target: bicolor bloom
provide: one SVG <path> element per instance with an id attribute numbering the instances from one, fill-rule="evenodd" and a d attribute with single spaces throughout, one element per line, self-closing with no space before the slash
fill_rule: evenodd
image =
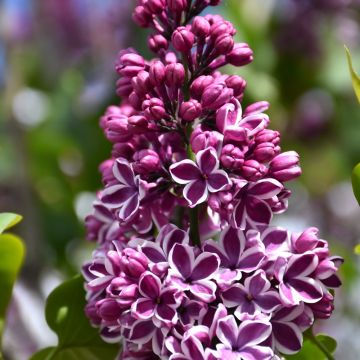
<path id="1" fill-rule="evenodd" d="M 183 192 L 184 197 L 189 203 L 190 207 L 194 207 L 207 200 L 209 191 L 211 193 L 215 193 L 225 189 L 231 182 L 226 172 L 219 169 L 219 161 L 216 153 L 213 148 L 207 148 L 207 149 L 200 151 L 196 154 L 196 164 L 193 160 L 185 159 L 170 166 L 170 172 L 174 181 L 185 186 Z"/>

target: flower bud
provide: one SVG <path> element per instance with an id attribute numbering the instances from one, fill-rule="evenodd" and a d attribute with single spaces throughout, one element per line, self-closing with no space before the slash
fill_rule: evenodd
<path id="1" fill-rule="evenodd" d="M 170 87 L 179 87 L 183 85 L 185 78 L 185 70 L 182 64 L 178 63 L 172 63 L 174 64 L 170 64 L 165 67 L 165 84 Z"/>
<path id="2" fill-rule="evenodd" d="M 307 229 L 304 232 L 299 235 L 296 236 L 295 233 L 292 237 L 292 245 L 296 251 L 298 253 L 302 253 L 315 249 L 319 241 L 318 235 L 319 231 L 316 227 L 311 227 Z"/>
<path id="3" fill-rule="evenodd" d="M 163 35 L 159 34 L 153 34 L 149 36 L 148 41 L 148 46 L 150 50 L 156 53 L 160 52 L 162 50 L 167 50 L 169 45 L 168 41 Z"/>
<path id="4" fill-rule="evenodd" d="M 190 93 L 192 97 L 198 100 L 200 100 L 202 96 L 205 89 L 206 88 L 214 82 L 214 78 L 212 76 L 208 75 L 203 75 L 194 80 L 190 88 Z"/>
<path id="5" fill-rule="evenodd" d="M 170 11 L 171 10 L 173 12 L 178 12 L 176 13 L 183 11 L 187 8 L 187 0 L 167 0 L 167 4 Z"/>
<path id="6" fill-rule="evenodd" d="M 196 153 L 207 148 L 208 147 L 212 147 L 217 150 L 218 148 L 221 143 L 221 134 L 215 131 L 205 130 L 204 130 L 202 126 L 198 126 L 192 133 L 190 139 L 191 149 L 192 147 L 193 152 Z"/>
<path id="7" fill-rule="evenodd" d="M 142 99 L 134 90 L 129 96 L 128 99 L 129 102 L 134 109 L 139 110 L 141 109 Z"/>
<path id="8" fill-rule="evenodd" d="M 96 307 L 99 315 L 103 320 L 110 322 L 116 322 L 121 312 L 121 309 L 118 303 L 115 299 L 107 298 L 101 300 L 96 303 Z"/>
<path id="9" fill-rule="evenodd" d="M 229 54 L 226 55 L 226 61 L 230 64 L 236 66 L 243 66 L 248 64 L 252 62 L 253 60 L 253 53 L 252 51 L 247 44 L 243 43 L 239 43 L 235 44 L 232 50 Z"/>
<path id="10" fill-rule="evenodd" d="M 273 143 L 269 142 L 265 142 L 257 145 L 253 152 L 254 159 L 262 163 L 271 161 L 280 151 L 280 147 L 279 146 L 275 146 Z"/>
<path id="11" fill-rule="evenodd" d="M 126 51 L 126 52 L 121 51 L 119 55 L 119 58 L 115 66 L 115 69 L 119 74 L 120 75 L 124 77 L 130 77 L 130 78 L 137 75 L 139 71 L 143 70 L 145 66 L 145 61 L 143 57 L 135 53 L 130 51 Z"/>
<path id="12" fill-rule="evenodd" d="M 127 160 L 131 160 L 132 157 L 134 152 L 134 145 L 130 142 L 129 141 L 127 142 L 118 143 L 114 144 L 112 152 L 112 156 L 115 158 L 121 157 L 127 159 Z"/>
<path id="13" fill-rule="evenodd" d="M 142 108 L 147 119 L 150 120 L 160 120 L 165 117 L 166 111 L 162 100 L 158 98 L 153 98 L 149 100 L 145 100 L 142 105 Z"/>
<path id="14" fill-rule="evenodd" d="M 134 115 L 128 118 L 128 131 L 134 134 L 135 133 L 141 133 L 145 131 L 148 127 L 148 121 L 144 116 L 138 115 Z"/>
<path id="15" fill-rule="evenodd" d="M 247 116 L 255 114 L 262 113 L 268 110 L 270 106 L 270 104 L 266 101 L 260 101 L 252 104 L 245 108 L 244 112 L 244 116 Z"/>
<path id="16" fill-rule="evenodd" d="M 148 149 L 144 149 L 146 150 L 140 150 L 135 153 L 133 158 L 135 162 L 134 165 L 134 169 L 137 173 L 142 174 L 147 174 L 152 172 L 156 172 L 160 167 L 160 160 L 158 155 L 155 151 Z"/>
<path id="17" fill-rule="evenodd" d="M 179 115 L 184 121 L 189 122 L 193 121 L 201 115 L 202 109 L 201 104 L 196 100 L 192 99 L 190 100 L 182 103 L 180 107 L 179 114 Z"/>
<path id="18" fill-rule="evenodd" d="M 146 10 L 144 6 L 137 6 L 134 10 L 132 17 L 136 24 L 137 24 L 141 27 L 145 28 L 149 27 L 150 24 L 152 20 L 152 14 Z"/>
<path id="19" fill-rule="evenodd" d="M 207 87 L 204 91 L 201 98 L 201 103 L 203 108 L 207 108 L 211 110 L 215 110 L 217 109 L 226 103 L 230 101 L 230 100 L 233 95 L 233 90 L 228 88 L 227 88 L 225 84 L 220 83 L 218 84 L 213 84 Z"/>
<path id="20" fill-rule="evenodd" d="M 313 313 L 315 318 L 322 319 L 327 319 L 331 316 L 334 309 L 334 301 L 333 296 L 329 293 L 325 293 L 322 299 L 319 301 L 313 304 L 309 304 L 310 307 Z"/>
<path id="21" fill-rule="evenodd" d="M 165 76 L 165 68 L 164 64 L 160 61 L 156 61 L 150 66 L 149 75 L 151 83 L 155 86 L 159 86 L 160 85 L 164 82 Z"/>
<path id="22" fill-rule="evenodd" d="M 172 37 L 172 42 L 175 49 L 180 52 L 187 53 L 190 51 L 195 41 L 193 33 L 185 28 L 186 27 L 179 27 L 173 32 Z"/>
<path id="23" fill-rule="evenodd" d="M 132 84 L 131 82 L 131 78 L 123 77 L 122 77 L 116 81 L 116 92 L 118 96 L 123 97 L 128 97 L 129 95 L 133 90 Z"/>
<path id="24" fill-rule="evenodd" d="M 272 130 L 268 129 L 265 129 L 261 131 L 255 136 L 255 141 L 257 144 L 269 142 L 273 143 L 275 145 L 279 145 L 280 141 L 280 133 L 277 131 Z"/>
<path id="25" fill-rule="evenodd" d="M 222 165 L 226 168 L 230 170 L 240 170 L 244 162 L 244 154 L 241 150 L 241 149 L 237 147 L 232 144 L 228 144 L 223 147 L 223 148 L 221 152 L 220 160 Z"/>
<path id="26" fill-rule="evenodd" d="M 158 14 L 162 12 L 165 8 L 166 4 L 165 0 L 148 0 L 144 5 L 145 8 L 151 13 Z"/>
<path id="27" fill-rule="evenodd" d="M 241 77 L 237 75 L 231 75 L 233 76 L 229 76 L 225 81 L 227 87 L 233 89 L 234 95 L 235 97 L 239 97 L 242 96 L 246 87 L 246 81 Z"/>
<path id="28" fill-rule="evenodd" d="M 236 31 L 233 26 L 229 21 L 221 20 L 222 21 L 218 21 L 213 24 L 210 29 L 210 34 L 211 38 L 215 40 L 217 38 L 225 34 L 232 35 L 230 36 L 235 35 Z"/>
<path id="29" fill-rule="evenodd" d="M 275 157 L 271 162 L 269 168 L 269 174 L 276 179 L 282 182 L 293 180 L 301 174 L 301 169 L 299 166 L 299 155 L 294 151 L 289 151 L 280 154 Z"/>
<path id="30" fill-rule="evenodd" d="M 98 313 L 98 311 L 96 307 L 94 302 L 92 301 L 87 304 L 85 308 L 85 312 L 86 316 L 90 319 L 92 325 L 94 326 L 98 326 L 100 325 L 102 320 Z"/>
<path id="31" fill-rule="evenodd" d="M 250 181 L 256 181 L 260 179 L 266 174 L 267 168 L 262 164 L 261 164 L 255 160 L 246 160 L 243 165 L 241 172 L 244 178 Z"/>
<path id="32" fill-rule="evenodd" d="M 193 21 L 192 26 L 191 28 L 193 33 L 197 36 L 201 38 L 205 37 L 209 34 L 210 30 L 210 25 L 208 21 L 203 17 L 199 16 L 196 16 Z"/>
<path id="33" fill-rule="evenodd" d="M 151 88 L 151 84 L 149 74 L 147 71 L 143 70 L 137 74 L 137 76 L 132 79 L 132 85 L 135 92 L 139 95 L 145 95 Z"/>
<path id="34" fill-rule="evenodd" d="M 233 49 L 234 45 L 234 41 L 232 35 L 226 33 L 217 37 L 214 44 L 214 48 L 216 52 L 216 54 L 221 55 L 225 55 L 227 54 Z"/>
<path id="35" fill-rule="evenodd" d="M 148 263 L 149 263 L 147 257 L 143 254 L 131 248 L 125 248 L 121 253 L 121 264 L 120 262 L 121 269 L 125 274 L 131 277 L 139 278 L 147 269 Z"/>

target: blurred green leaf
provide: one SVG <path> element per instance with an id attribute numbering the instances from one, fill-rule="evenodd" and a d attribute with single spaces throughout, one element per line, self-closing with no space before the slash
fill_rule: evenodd
<path id="1" fill-rule="evenodd" d="M 359 75 L 355 72 L 352 62 L 352 60 L 351 55 L 349 50 L 345 45 L 345 50 L 347 58 L 349 68 L 351 76 L 353 87 L 357 97 L 357 98 L 360 103 L 360 79 Z"/>
<path id="2" fill-rule="evenodd" d="M 352 174 L 352 181 L 353 191 L 356 198 L 360 206 L 360 163 L 354 167 Z"/>
<path id="3" fill-rule="evenodd" d="M 0 216 L 0 233 L 1 233 L 7 229 L 8 229 L 14 226 L 22 220 L 22 216 L 12 213 L 1 213 Z"/>
<path id="4" fill-rule="evenodd" d="M 22 241 L 17 237 L 11 234 L 0 234 L 0 287 L 1 291 L 0 300 L 0 342 L 4 327 L 7 309 L 7 308 L 10 301 L 13 287 L 22 264 L 25 252 L 25 249 Z M 4 229 L 16 223 L 20 218 L 8 217 L 7 218 L 9 222 L 3 221 L 1 225 Z M 6 217 L 2 217 L 0 218 L 5 219 Z"/>
<path id="5" fill-rule="evenodd" d="M 100 337 L 98 333 L 98 329 L 93 328 L 85 315 L 84 310 L 86 304 L 85 297 L 85 292 L 83 286 L 84 280 L 80 275 L 74 278 L 65 282 L 55 289 L 48 297 L 46 307 L 45 314 L 48 325 L 58 336 L 58 343 L 57 347 L 44 349 L 38 353 L 34 354 L 31 360 L 60 360 L 69 359 L 86 360 L 90 359 L 97 360 L 113 360 L 120 349 L 118 346 L 105 343 Z"/>
<path id="6" fill-rule="evenodd" d="M 354 253 L 357 255 L 360 255 L 360 244 L 359 244 L 357 245 L 356 245 L 354 249 Z"/>

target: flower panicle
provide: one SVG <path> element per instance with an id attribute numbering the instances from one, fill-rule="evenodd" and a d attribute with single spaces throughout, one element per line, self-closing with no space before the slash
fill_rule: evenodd
<path id="1" fill-rule="evenodd" d="M 285 184 L 301 175 L 298 153 L 293 151 L 281 152 L 279 131 L 269 129 L 268 104 L 265 100 L 244 106 L 243 100 L 246 82 L 240 75 L 224 75 L 218 70 L 225 65 L 244 66 L 253 61 L 253 52 L 246 43 L 234 43 L 236 29 L 219 15 L 199 15 L 208 6 L 217 6 L 221 1 L 201 0 L 140 0 L 132 16 L 139 26 L 153 29 L 147 44 L 157 57 L 147 61 L 132 48 L 119 52 L 115 68 L 119 78 L 115 89 L 121 99 L 118 104 L 110 106 L 99 121 L 105 136 L 112 144 L 111 158 L 100 164 L 103 186 L 86 221 L 88 239 L 99 243 L 91 260 L 83 266 L 87 292 L 86 313 L 106 341 L 123 345 L 119 359 L 158 359 L 183 360 L 193 358 L 211 360 L 228 358 L 264 360 L 298 352 L 302 348 L 303 334 L 316 320 L 330 317 L 333 310 L 333 289 L 341 285 L 337 271 L 342 262 L 342 258 L 330 256 L 327 242 L 319 238 L 317 228 L 309 228 L 299 234 L 291 234 L 285 229 L 271 226 L 272 216 L 286 211 L 291 192 Z"/>

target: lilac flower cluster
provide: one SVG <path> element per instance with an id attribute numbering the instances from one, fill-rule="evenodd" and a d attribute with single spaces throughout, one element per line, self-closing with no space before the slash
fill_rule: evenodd
<path id="1" fill-rule="evenodd" d="M 108 108 L 100 123 L 108 140 L 113 143 L 112 157 L 101 165 L 104 187 L 98 194 L 93 214 L 87 217 L 88 238 L 98 243 L 93 259 L 83 267 L 88 301 L 86 311 L 93 324 L 99 327 L 103 338 L 110 342 L 122 342 L 121 359 L 207 359 L 271 359 L 284 354 L 296 353 L 302 346 L 303 332 L 312 326 L 316 319 L 328 318 L 333 310 L 333 294 L 330 289 L 341 286 L 336 273 L 343 259 L 330 256 L 327 242 L 319 238 L 317 228 L 310 228 L 299 234 L 290 234 L 286 229 L 269 226 L 273 215 L 285 211 L 290 193 L 284 184 L 300 175 L 299 155 L 292 151 L 280 153 L 280 133 L 269 129 L 268 102 L 258 102 L 243 108 L 242 101 L 246 83 L 240 76 L 223 75 L 217 70 L 227 64 L 242 66 L 252 62 L 252 52 L 246 43 L 234 43 L 235 27 L 217 15 L 197 16 L 206 6 L 217 5 L 220 1 L 200 0 L 141 0 L 134 12 L 134 19 L 140 26 L 153 28 L 148 44 L 158 57 L 148 62 L 133 49 L 121 51 L 115 68 L 120 77 L 117 83 L 117 92 L 122 99 L 120 104 Z"/>

